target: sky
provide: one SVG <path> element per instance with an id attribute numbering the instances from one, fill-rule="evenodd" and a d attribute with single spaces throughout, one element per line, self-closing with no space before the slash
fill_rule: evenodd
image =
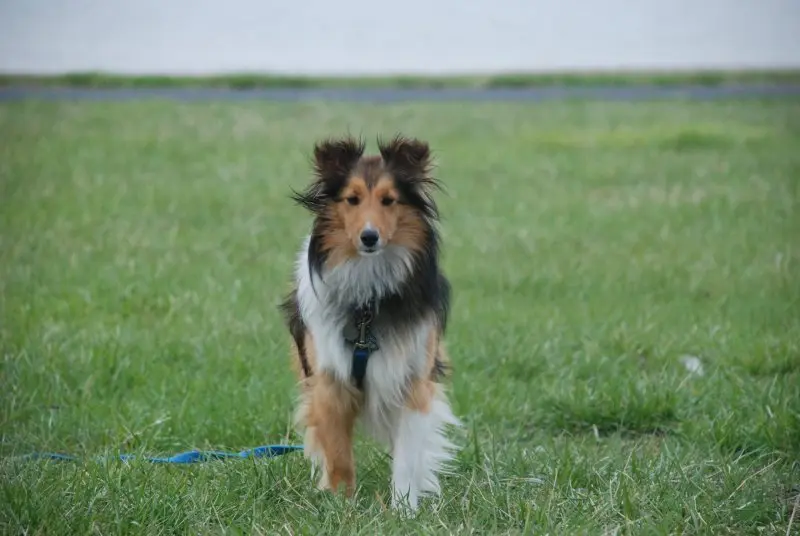
<path id="1" fill-rule="evenodd" d="M 53 73 L 72 71 L 108 71 L 126 73 L 202 74 L 232 72 L 268 72 L 306 74 L 475 73 L 526 71 L 800 67 L 800 0 L 491 0 L 407 0 L 392 2 L 357 0 L 279 2 L 268 0 L 60 0 L 0 0 L 0 72 Z"/>

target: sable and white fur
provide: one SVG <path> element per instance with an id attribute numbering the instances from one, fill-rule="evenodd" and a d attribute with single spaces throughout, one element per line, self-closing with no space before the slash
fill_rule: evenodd
<path id="1" fill-rule="evenodd" d="M 420 497 L 441 492 L 438 477 L 453 454 L 453 446 L 445 434 L 448 426 L 458 424 L 440 383 L 448 362 L 441 342 L 446 327 L 451 287 L 439 269 L 439 239 L 435 225 L 438 213 L 430 191 L 437 184 L 430 174 L 430 152 L 425 142 L 398 137 L 385 144 L 379 140 L 380 156 L 363 157 L 364 143 L 350 138 L 325 141 L 314 148 L 316 180 L 294 198 L 315 215 L 312 231 L 303 242 L 297 262 L 294 289 L 283 304 L 301 382 L 301 401 L 296 420 L 305 431 L 305 453 L 321 473 L 320 488 L 335 490 L 343 483 L 349 496 L 355 489 L 355 469 L 352 451 L 353 429 L 358 421 L 370 435 L 388 447 L 392 456 L 392 504 L 396 507 L 405 504 L 416 510 Z M 369 357 L 363 391 L 356 388 L 351 377 L 353 347 L 345 341 L 354 328 L 354 309 L 374 299 L 376 311 L 371 328 L 380 348 Z"/>

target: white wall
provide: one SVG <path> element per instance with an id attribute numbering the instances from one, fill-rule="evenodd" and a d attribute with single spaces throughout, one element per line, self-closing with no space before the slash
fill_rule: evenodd
<path id="1" fill-rule="evenodd" d="M 125 72 L 202 73 L 225 71 L 271 71 L 305 73 L 455 72 L 616 68 L 800 67 L 800 0 L 475 0 L 405 0 L 387 2 L 356 0 L 279 2 L 267 0 L 0 0 L 0 71 L 39 73 L 94 70 Z"/>

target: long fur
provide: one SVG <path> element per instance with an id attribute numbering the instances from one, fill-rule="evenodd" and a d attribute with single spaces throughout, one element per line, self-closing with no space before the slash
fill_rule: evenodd
<path id="1" fill-rule="evenodd" d="M 440 491 L 437 475 L 452 456 L 452 445 L 444 436 L 447 426 L 458 424 L 439 383 L 447 367 L 441 340 L 446 332 L 451 288 L 439 265 L 440 238 L 436 227 L 439 212 L 432 194 L 439 184 L 431 175 L 431 155 L 427 143 L 399 136 L 378 143 L 380 156 L 364 156 L 365 142 L 351 138 L 323 141 L 314 147 L 315 180 L 302 192 L 294 192 L 294 200 L 313 214 L 312 229 L 300 249 L 295 274 L 295 288 L 281 305 L 298 363 L 303 388 L 297 422 L 306 429 L 306 453 L 323 471 L 320 486 L 334 489 L 343 482 L 351 493 L 354 481 L 351 423 L 358 418 L 370 434 L 391 448 L 393 459 L 393 505 L 405 502 L 416 509 L 419 497 Z M 397 207 L 383 211 L 397 229 L 395 243 L 390 237 L 378 256 L 355 255 L 342 237 L 354 234 L 342 221 L 343 191 L 356 180 L 372 193 L 389 184 L 398 195 Z M 354 321 L 354 310 L 373 299 L 377 307 L 371 327 L 380 347 L 370 357 L 363 394 L 354 389 L 350 378 L 352 351 L 345 338 Z M 383 210 L 376 203 L 370 211 Z"/>

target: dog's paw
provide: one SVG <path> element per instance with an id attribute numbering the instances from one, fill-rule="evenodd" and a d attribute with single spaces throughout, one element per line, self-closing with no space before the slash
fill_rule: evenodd
<path id="1" fill-rule="evenodd" d="M 395 489 L 392 494 L 391 506 L 393 511 L 404 517 L 413 517 L 416 513 L 418 509 L 418 498 L 416 493 L 408 493 L 410 492 L 402 493 Z"/>

